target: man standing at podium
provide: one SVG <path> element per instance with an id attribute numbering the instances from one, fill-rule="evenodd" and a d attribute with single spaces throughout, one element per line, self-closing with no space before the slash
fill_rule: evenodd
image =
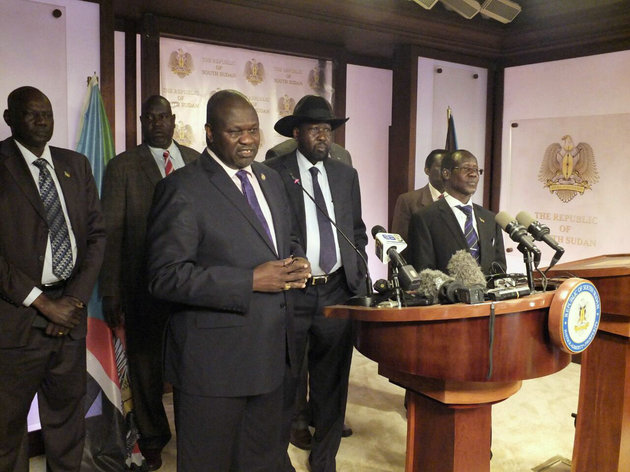
<path id="1" fill-rule="evenodd" d="M 445 271 L 448 263 L 455 252 L 461 249 L 467 249 L 475 259 L 485 274 L 505 271 L 506 264 L 502 232 L 500 226 L 494 222 L 494 213 L 472 202 L 472 196 L 475 192 L 483 170 L 479 169 L 476 157 L 467 150 L 456 150 L 445 155 L 442 161 L 441 171 L 445 186 L 444 198 L 412 215 L 409 227 L 409 259 L 418 271 L 428 268 Z"/>

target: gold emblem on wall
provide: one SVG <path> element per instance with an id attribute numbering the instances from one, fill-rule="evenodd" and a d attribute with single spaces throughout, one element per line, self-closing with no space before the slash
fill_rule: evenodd
<path id="1" fill-rule="evenodd" d="M 553 143 L 547 147 L 538 176 L 539 181 L 562 201 L 566 203 L 572 200 L 577 195 L 582 193 L 600 180 L 592 148 L 589 144 L 581 142 L 574 146 L 573 141 L 570 135 L 566 135 L 561 138 L 562 143 Z"/>
<path id="2" fill-rule="evenodd" d="M 193 69 L 193 61 L 191 53 L 184 52 L 181 48 L 176 51 L 174 51 L 170 54 L 169 61 L 169 66 L 172 72 L 176 75 L 181 78 L 185 77 L 191 73 Z"/>
<path id="3" fill-rule="evenodd" d="M 182 121 L 178 121 L 175 128 L 173 135 L 173 139 L 180 144 L 187 146 L 192 146 L 194 139 L 194 135 L 193 130 L 191 125 L 186 124 Z"/>
<path id="4" fill-rule="evenodd" d="M 279 116 L 283 117 L 292 114 L 293 110 L 295 106 L 295 99 L 292 98 L 285 94 L 285 95 L 279 98 L 278 103 L 278 112 Z"/>
<path id="5" fill-rule="evenodd" d="M 314 91 L 318 93 L 322 93 L 324 89 L 324 71 L 318 65 L 309 72 L 308 81 L 310 87 Z"/>
<path id="6" fill-rule="evenodd" d="M 264 68 L 263 64 L 259 62 L 254 59 L 249 60 L 251 61 L 247 61 L 245 68 L 245 78 L 253 85 L 257 85 L 264 81 Z"/>

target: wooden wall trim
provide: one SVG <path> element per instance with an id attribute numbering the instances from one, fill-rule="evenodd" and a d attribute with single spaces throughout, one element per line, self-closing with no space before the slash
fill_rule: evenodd
<path id="1" fill-rule="evenodd" d="M 490 127 L 487 131 L 487 135 L 491 140 L 491 152 L 486 158 L 491 160 L 486 166 L 489 170 L 484 187 L 488 187 L 489 193 L 486 201 L 486 196 L 484 191 L 484 206 L 487 205 L 490 210 L 496 213 L 500 211 L 500 194 L 502 165 L 501 161 L 502 155 L 502 141 L 503 127 L 504 105 L 504 88 L 505 68 L 499 63 L 493 70 L 492 88 L 489 83 L 488 95 L 494 96 L 494 103 L 489 105 L 493 110 L 488 110 Z"/>
<path id="2" fill-rule="evenodd" d="M 389 228 L 391 225 L 395 204 L 399 195 L 414 189 L 415 181 L 416 129 L 417 88 L 418 84 L 418 49 L 409 45 L 401 45 L 395 51 L 393 68 L 392 121 L 389 134 L 388 217 Z"/>
<path id="3" fill-rule="evenodd" d="M 136 66 L 137 58 L 137 36 L 135 24 L 129 21 L 125 31 L 125 139 L 126 149 L 133 149 L 137 144 L 137 124 L 138 120 L 137 111 L 137 70 Z"/>
<path id="4" fill-rule="evenodd" d="M 101 0 L 99 4 L 100 49 L 100 89 L 104 104 L 105 111 L 112 131 L 112 135 L 114 135 L 115 125 L 115 76 L 114 25 L 114 13 L 113 0 Z"/>
<path id="5" fill-rule="evenodd" d="M 160 65 L 159 60 L 160 52 L 159 48 L 160 32 L 158 25 L 158 18 L 151 14 L 145 14 L 142 20 L 141 29 L 141 103 L 151 96 L 160 94 Z"/>

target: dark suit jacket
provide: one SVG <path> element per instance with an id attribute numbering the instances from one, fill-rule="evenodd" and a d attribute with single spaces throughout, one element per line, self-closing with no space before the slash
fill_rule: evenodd
<path id="1" fill-rule="evenodd" d="M 155 186 L 163 178 L 147 144 L 142 144 L 133 149 L 122 153 L 111 160 L 106 167 L 102 190 L 102 202 L 107 231 L 107 242 L 104 261 L 101 272 L 99 288 L 102 296 L 111 296 L 121 301 L 124 313 L 151 314 L 151 300 L 148 293 L 146 271 L 146 226 Z M 199 152 L 178 144 L 184 162 L 189 163 L 198 158 Z"/>
<path id="2" fill-rule="evenodd" d="M 451 208 L 445 198 L 440 200 L 412 215 L 409 230 L 409 236 L 408 259 L 418 271 L 427 268 L 445 271 L 448 263 L 453 254 L 458 250 L 468 248 L 463 232 Z M 493 212 L 473 203 L 477 226 L 480 248 L 480 266 L 485 275 L 493 272 L 492 264 L 498 262 L 504 270 L 506 266 L 502 230 L 495 222 Z"/>
<path id="3" fill-rule="evenodd" d="M 0 233 L 0 348 L 16 347 L 25 345 L 36 313 L 36 309 L 23 306 L 22 302 L 35 286 L 41 286 L 41 278 L 48 235 L 46 214 L 39 192 L 25 161 L 13 139 L 9 138 L 0 143 L 0 219 L 3 223 Z M 75 297 L 87 304 L 96 281 L 103 257 L 105 242 L 105 229 L 96 187 L 89 162 L 84 156 L 73 151 L 50 147 L 57 177 L 61 186 L 70 221 L 77 242 L 77 259 L 71 277 L 65 287 L 64 294 Z M 69 333 L 74 338 L 86 337 L 87 319 L 84 320 Z"/>
<path id="4" fill-rule="evenodd" d="M 338 227 L 352 242 L 366 259 L 365 247 L 367 243 L 366 229 L 361 214 L 361 198 L 357 170 L 333 159 L 325 159 L 324 164 L 326 170 L 335 210 L 335 220 Z M 294 218 L 299 224 L 299 235 L 304 247 L 308 247 L 305 216 L 304 198 L 308 198 L 303 192 L 300 186 L 296 184 L 292 175 L 296 178 L 300 177 L 296 153 L 295 151 L 289 154 L 265 161 L 266 164 L 279 172 L 283 180 L 288 193 Z M 356 295 L 366 295 L 365 275 L 366 271 L 365 265 L 356 252 L 342 236 L 338 234 L 342 262 L 344 269 L 349 289 Z"/>
<path id="5" fill-rule="evenodd" d="M 395 207 L 392 223 L 391 232 L 398 234 L 406 241 L 408 241 L 409 231 L 409 224 L 412 214 L 433 203 L 431 192 L 428 184 L 419 189 L 399 195 Z"/>
<path id="6" fill-rule="evenodd" d="M 280 143 L 268 150 L 265 156 L 265 160 L 267 160 L 294 152 L 297 148 L 297 140 L 290 138 Z M 352 160 L 349 151 L 336 143 L 332 143 L 330 149 L 329 153 L 332 158 L 340 161 L 352 167 Z"/>
<path id="7" fill-rule="evenodd" d="M 252 168 L 261 186 L 271 210 L 277 241 L 278 255 L 247 200 L 220 165 L 205 150 L 200 158 L 157 184 L 148 225 L 148 256 L 149 290 L 153 296 L 180 304 L 170 319 L 166 334 L 165 357 L 165 376 L 176 387 L 190 394 L 212 396 L 248 396 L 270 392 L 281 385 L 285 371 L 288 341 L 290 354 L 293 336 L 286 292 L 271 293 L 253 292 L 253 269 L 263 263 L 293 255 L 304 256 L 304 252 L 291 233 L 291 219 L 287 218 L 288 200 L 280 178 L 276 172 L 257 162 L 252 163 Z"/>

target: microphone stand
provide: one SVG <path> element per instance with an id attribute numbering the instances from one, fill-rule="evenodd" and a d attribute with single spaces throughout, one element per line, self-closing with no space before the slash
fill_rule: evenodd
<path id="1" fill-rule="evenodd" d="M 392 282 L 394 287 L 394 291 L 398 308 L 404 307 L 404 295 L 402 294 L 402 290 L 399 283 L 398 268 L 394 265 L 392 272 Z"/>
<path id="2" fill-rule="evenodd" d="M 533 260 L 532 255 L 530 251 L 524 250 L 523 253 L 524 261 L 526 269 L 526 272 L 530 293 L 535 293 L 534 284 L 533 274 L 533 270 L 532 266 L 533 264 Z"/>
<path id="3" fill-rule="evenodd" d="M 301 189 L 315 205 L 318 211 L 326 217 L 336 230 L 359 256 L 365 267 L 366 271 L 365 275 L 366 291 L 366 297 L 354 296 L 346 301 L 346 305 L 370 307 L 373 303 L 373 289 L 367 261 L 361 252 L 329 216 L 326 211 L 319 206 L 312 195 L 304 188 L 299 179 L 294 176 L 291 171 L 287 169 L 290 176 L 294 183 L 298 185 Z"/>

